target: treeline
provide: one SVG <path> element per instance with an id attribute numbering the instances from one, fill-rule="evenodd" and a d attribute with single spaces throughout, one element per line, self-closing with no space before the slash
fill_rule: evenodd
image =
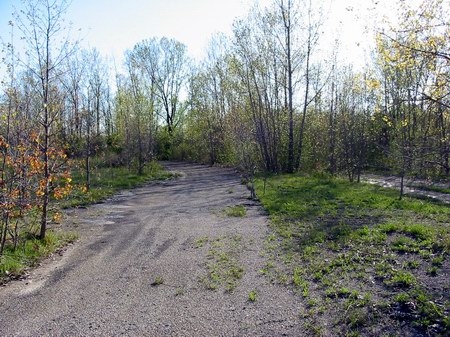
<path id="1" fill-rule="evenodd" d="M 0 99 L 0 151 L 2 228 L 0 254 L 7 237 L 14 237 L 14 223 L 30 214 L 39 218 L 40 237 L 44 239 L 48 217 L 48 206 L 51 200 L 66 195 L 72 189 L 69 163 L 74 159 L 85 169 L 86 189 L 90 186 L 91 157 L 102 155 L 103 165 L 115 166 L 126 165 L 129 169 L 141 173 L 148 162 L 156 158 L 190 160 L 208 163 L 237 165 L 251 174 L 257 172 L 293 172 L 299 170 L 317 170 L 346 175 L 353 181 L 365 170 L 386 170 L 400 175 L 449 176 L 450 130 L 450 29 L 448 8 L 442 0 L 424 0 L 414 9 L 400 1 L 401 14 L 397 25 L 378 29 L 372 63 L 358 71 L 340 59 L 338 42 L 330 56 L 320 50 L 323 42 L 324 16 L 319 3 L 305 0 L 276 0 L 267 8 L 254 7 L 248 16 L 235 21 L 232 36 L 217 35 L 212 40 L 205 59 L 197 64 L 188 58 L 186 45 L 169 38 L 148 38 L 126 52 L 123 70 L 113 71 L 110 63 L 94 49 L 84 50 L 71 38 L 70 27 L 65 25 L 68 1 L 29 0 L 24 2 L 25 8 L 10 21 L 11 35 L 5 39 L 3 64 L 7 70 Z M 17 40 L 25 44 L 25 52 L 17 53 Z"/>
<path id="2" fill-rule="evenodd" d="M 190 110 L 183 133 L 190 150 L 188 156 L 197 160 L 216 162 L 241 162 L 245 158 L 261 169 L 269 172 L 294 171 L 299 169 L 328 171 L 333 174 L 344 173 L 353 181 L 364 170 L 388 170 L 393 173 L 427 176 L 449 176 L 450 126 L 450 83 L 449 79 L 450 61 L 450 26 L 443 1 L 423 1 L 418 8 L 410 8 L 403 4 L 398 28 L 385 28 L 376 34 L 377 49 L 373 51 L 373 62 L 365 69 L 357 71 L 334 56 L 324 60 L 318 53 L 321 35 L 321 11 L 310 2 L 275 1 L 272 7 L 253 12 L 246 18 L 235 23 L 233 36 L 227 39 L 217 40 L 211 45 L 208 58 L 197 69 L 190 86 Z"/>

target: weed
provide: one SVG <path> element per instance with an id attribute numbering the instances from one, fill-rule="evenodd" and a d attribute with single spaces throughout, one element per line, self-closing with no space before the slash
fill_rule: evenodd
<path id="1" fill-rule="evenodd" d="M 226 208 L 224 211 L 225 215 L 229 217 L 244 217 L 246 214 L 246 210 L 244 206 L 240 205 L 236 206 L 234 206 Z"/>
<path id="2" fill-rule="evenodd" d="M 397 272 L 393 274 L 392 278 L 390 280 L 386 280 L 385 283 L 389 285 L 396 286 L 401 288 L 410 287 L 415 284 L 417 283 L 416 279 L 411 273 L 402 271 L 397 271 Z"/>
<path id="3" fill-rule="evenodd" d="M 176 287 L 175 296 L 181 296 L 185 294 L 185 289 L 180 287 L 178 287 L 177 289 Z"/>
<path id="4" fill-rule="evenodd" d="M 430 274 L 428 275 L 435 277 L 433 276 L 437 276 L 439 269 L 439 267 L 435 266 L 431 266 L 431 267 L 427 269 L 427 274 Z"/>
<path id="5" fill-rule="evenodd" d="M 445 259 L 446 258 L 442 255 L 443 256 L 438 256 L 432 259 L 432 265 L 437 267 L 441 267 Z"/>
<path id="6" fill-rule="evenodd" d="M 392 246 L 393 249 L 401 253 L 413 252 L 417 252 L 419 250 L 416 241 L 408 237 L 402 236 L 393 241 Z"/>
<path id="7" fill-rule="evenodd" d="M 244 270 L 239 261 L 239 254 L 243 247 L 241 236 L 235 236 L 231 237 L 225 237 L 207 241 L 209 248 L 207 255 L 208 262 L 206 263 L 207 275 L 200 279 L 209 290 L 215 290 L 222 286 L 224 287 L 226 291 L 232 291 L 236 286 L 238 280 L 242 277 Z"/>
<path id="8" fill-rule="evenodd" d="M 197 239 L 194 244 L 195 248 L 201 248 L 208 242 L 209 238 L 207 237 L 204 237 Z"/>
<path id="9" fill-rule="evenodd" d="M 151 286 L 158 286 L 164 284 L 164 279 L 160 276 L 156 276 L 154 280 L 151 282 Z"/>
<path id="10" fill-rule="evenodd" d="M 264 269 L 265 274 L 273 277 L 275 262 L 283 263 L 282 275 L 289 274 L 291 284 L 307 296 L 308 311 L 305 315 L 309 320 L 320 312 L 330 313 L 330 319 L 337 318 L 344 326 L 330 324 L 329 335 L 363 335 L 372 330 L 392 334 L 399 325 L 398 320 L 409 320 L 409 327 L 414 330 L 417 325 L 425 331 L 441 331 L 444 327 L 442 296 L 445 286 L 434 284 L 430 276 L 446 268 L 446 252 L 450 251 L 450 232 L 447 224 L 450 217 L 450 208 L 438 203 L 406 197 L 398 201 L 398 192 L 371 185 L 351 183 L 328 176 L 311 176 L 295 174 L 267 177 L 266 192 L 258 194 L 271 219 L 272 232 L 266 242 L 266 255 L 271 262 Z M 411 315 L 397 317 L 391 313 L 403 304 L 411 309 Z M 317 322 L 308 322 L 306 326 L 312 334 Z M 264 187 L 262 181 L 256 181 L 256 187 L 259 192 Z M 431 295 L 418 295 L 429 289 Z"/>
<path id="11" fill-rule="evenodd" d="M 248 296 L 248 300 L 251 302 L 256 302 L 257 296 L 257 291 L 255 290 L 253 290 L 249 292 Z"/>
<path id="12" fill-rule="evenodd" d="M 301 288 L 303 297 L 307 297 L 309 293 L 309 289 L 308 282 L 303 279 L 302 277 L 302 273 L 300 268 L 296 267 L 294 270 L 293 277 L 293 283 L 296 287 Z"/>
<path id="13" fill-rule="evenodd" d="M 420 262 L 416 260 L 411 260 L 413 261 L 408 261 L 404 264 L 404 268 L 412 269 L 416 269 L 419 268 L 420 264 Z"/>
<path id="14" fill-rule="evenodd" d="M 339 289 L 336 293 L 337 296 L 340 297 L 349 297 L 351 293 L 351 291 L 347 288 L 343 287 Z"/>
<path id="15" fill-rule="evenodd" d="M 348 309 L 346 320 L 345 318 L 345 323 L 352 329 L 358 328 L 363 326 L 367 324 L 369 320 L 368 319 L 368 309 L 364 307 L 356 307 L 349 310 Z"/>

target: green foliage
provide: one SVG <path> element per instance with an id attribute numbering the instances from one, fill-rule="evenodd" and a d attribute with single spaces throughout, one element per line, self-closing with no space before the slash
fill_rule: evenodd
<path id="1" fill-rule="evenodd" d="M 39 240 L 36 236 L 29 234 L 25 234 L 21 236 L 19 245 L 15 248 L 10 244 L 6 245 L 4 254 L 0 258 L 0 283 L 8 278 L 17 278 L 23 273 L 26 268 L 34 266 L 37 262 L 53 253 L 69 243 L 71 243 L 78 239 L 78 235 L 71 232 L 60 233 L 49 230 L 47 232 L 44 240 Z"/>
<path id="2" fill-rule="evenodd" d="M 236 205 L 238 206 L 227 207 L 224 211 L 225 215 L 229 217 L 244 217 L 246 214 L 246 210 L 244 206 L 242 205 Z"/>
<path id="3" fill-rule="evenodd" d="M 223 286 L 226 291 L 232 291 L 237 285 L 238 280 L 243 276 L 244 269 L 239 261 L 239 255 L 242 249 L 241 237 L 237 236 L 231 237 L 223 237 L 208 241 L 209 250 L 208 251 L 206 267 L 207 269 L 207 274 L 200 279 L 207 289 L 215 290 Z"/>
<path id="4" fill-rule="evenodd" d="M 73 193 L 61 202 L 61 206 L 64 208 L 82 206 L 94 203 L 99 202 L 111 196 L 118 191 L 124 189 L 130 189 L 150 181 L 159 180 L 166 180 L 172 178 L 173 174 L 164 170 L 160 165 L 155 162 L 151 162 L 146 166 L 142 175 L 130 172 L 126 167 L 104 167 L 100 165 L 95 165 L 91 173 L 91 187 L 89 191 L 85 191 L 84 187 L 85 179 L 85 172 L 81 169 L 76 169 L 72 171 L 73 182 L 78 188 L 74 189 Z"/>
<path id="5" fill-rule="evenodd" d="M 257 180 L 256 185 L 258 195 L 271 218 L 272 233 L 267 241 L 267 253 L 272 267 L 266 269 L 264 274 L 275 280 L 286 273 L 292 275 L 292 286 L 300 290 L 301 295 L 315 300 L 315 306 L 344 324 L 335 326 L 329 333 L 333 335 L 363 334 L 372 326 L 395 325 L 396 316 L 389 312 L 394 303 L 408 312 L 406 316 L 411 327 L 424 331 L 434 326 L 433 331 L 444 331 L 444 318 L 449 311 L 436 310 L 446 305 L 440 298 L 446 287 L 442 285 L 436 290 L 436 277 L 440 277 L 440 270 L 447 266 L 446 254 L 449 250 L 450 234 L 448 226 L 450 209 L 447 205 L 406 197 L 399 201 L 397 192 L 371 185 L 353 183 L 325 175 L 305 175 L 295 174 L 271 176 L 267 179 L 264 193 L 263 180 Z M 283 268 L 278 268 L 277 263 L 283 263 Z M 427 301 L 438 304 L 431 305 Z"/>
<path id="6" fill-rule="evenodd" d="M 159 276 L 156 276 L 154 280 L 151 282 L 151 286 L 156 286 L 154 287 L 164 284 L 164 280 L 163 277 Z"/>
<path id="7" fill-rule="evenodd" d="M 249 292 L 248 296 L 248 300 L 251 302 L 256 302 L 257 298 L 257 291 L 255 290 L 253 290 Z"/>

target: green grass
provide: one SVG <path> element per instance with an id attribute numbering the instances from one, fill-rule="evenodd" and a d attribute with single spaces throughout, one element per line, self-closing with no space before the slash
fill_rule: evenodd
<path id="1" fill-rule="evenodd" d="M 444 271 L 449 269 L 450 235 L 450 206 L 428 200 L 421 200 L 409 197 L 398 200 L 398 191 L 367 184 L 352 183 L 327 176 L 280 175 L 267 178 L 265 193 L 262 179 L 256 182 L 257 194 L 270 216 L 273 233 L 267 238 L 265 255 L 271 267 L 263 269 L 263 274 L 276 283 L 286 275 L 292 275 L 291 284 L 308 304 L 314 299 L 314 308 L 320 308 L 330 322 L 322 333 L 330 335 L 380 335 L 399 334 L 401 322 L 407 321 L 406 329 L 413 333 L 444 335 L 448 332 L 449 285 Z M 309 317 L 309 323 L 316 326 L 322 325 L 317 312 Z M 414 300 L 413 305 L 404 306 L 400 303 L 403 295 Z"/>
<path id="2" fill-rule="evenodd" d="M 164 170 L 157 162 L 152 162 L 146 166 L 142 175 L 131 172 L 125 167 L 105 167 L 100 165 L 92 170 L 91 175 L 91 187 L 88 192 L 84 191 L 85 181 L 85 172 L 80 169 L 74 169 L 72 173 L 73 183 L 77 188 L 65 199 L 60 202 L 61 207 L 65 208 L 83 206 L 99 202 L 111 196 L 121 190 L 134 188 L 147 182 L 155 180 L 166 180 L 172 178 L 173 174 Z"/>
<path id="3" fill-rule="evenodd" d="M 227 207 L 224 211 L 225 215 L 229 217 L 245 217 L 246 215 L 246 211 L 245 207 L 241 205 L 236 205 L 238 206 Z"/>
<path id="4" fill-rule="evenodd" d="M 421 189 L 420 190 L 435 192 L 446 194 L 450 194 L 450 188 L 446 188 L 438 186 L 432 185 L 414 185 L 410 187 Z"/>
<path id="5" fill-rule="evenodd" d="M 208 247 L 207 259 L 206 266 L 207 272 L 205 276 L 200 279 L 207 289 L 216 290 L 222 288 L 229 292 L 235 288 L 243 275 L 244 271 L 239 259 L 243 246 L 241 237 L 236 235 L 216 238 L 217 239 L 207 241 Z"/>
<path id="6" fill-rule="evenodd" d="M 44 240 L 40 240 L 33 236 L 28 234 L 21 237 L 18 245 L 15 250 L 11 244 L 7 244 L 4 252 L 2 256 L 0 256 L 0 284 L 10 278 L 16 278 L 23 274 L 26 269 L 35 265 L 39 261 L 53 253 L 64 246 L 77 240 L 78 236 L 76 233 L 69 232 L 61 233 L 48 230 Z"/>

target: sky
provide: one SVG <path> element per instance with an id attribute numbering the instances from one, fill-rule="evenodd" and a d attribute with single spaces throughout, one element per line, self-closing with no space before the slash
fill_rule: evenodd
<path id="1" fill-rule="evenodd" d="M 163 36 L 175 38 L 187 45 L 190 55 L 196 58 L 201 58 L 212 34 L 216 32 L 230 32 L 233 20 L 237 17 L 246 14 L 254 0 L 73 0 L 66 17 L 73 23 L 73 27 L 82 29 L 80 35 L 85 46 L 96 47 L 101 53 L 121 57 L 124 51 L 131 48 L 138 42 L 146 38 Z M 20 8 L 21 0 L 0 0 L 0 36 L 7 39 L 9 30 L 7 23 L 11 18 L 14 6 Z"/>
<path id="2" fill-rule="evenodd" d="M 73 0 L 66 17 L 73 24 L 74 32 L 80 36 L 85 47 L 96 47 L 102 55 L 113 58 L 116 63 L 121 63 L 124 51 L 131 48 L 138 42 L 146 38 L 164 36 L 177 39 L 187 45 L 189 56 L 200 60 L 205 54 L 205 50 L 212 35 L 217 32 L 231 33 L 233 21 L 238 17 L 244 16 L 249 10 L 256 0 Z M 331 0 L 332 4 L 326 8 L 329 18 L 327 25 L 324 29 L 331 39 L 338 35 L 344 54 L 344 58 L 348 58 L 345 54 L 351 55 L 354 61 L 363 63 L 366 56 L 365 47 L 369 38 L 365 30 L 368 20 L 379 14 L 380 2 L 388 3 L 390 0 Z M 0 38 L 8 41 L 9 31 L 8 22 L 15 7 L 20 10 L 22 0 L 0 0 Z M 267 4 L 271 0 L 258 0 L 261 5 Z M 76 32 L 81 27 L 81 33 Z"/>

